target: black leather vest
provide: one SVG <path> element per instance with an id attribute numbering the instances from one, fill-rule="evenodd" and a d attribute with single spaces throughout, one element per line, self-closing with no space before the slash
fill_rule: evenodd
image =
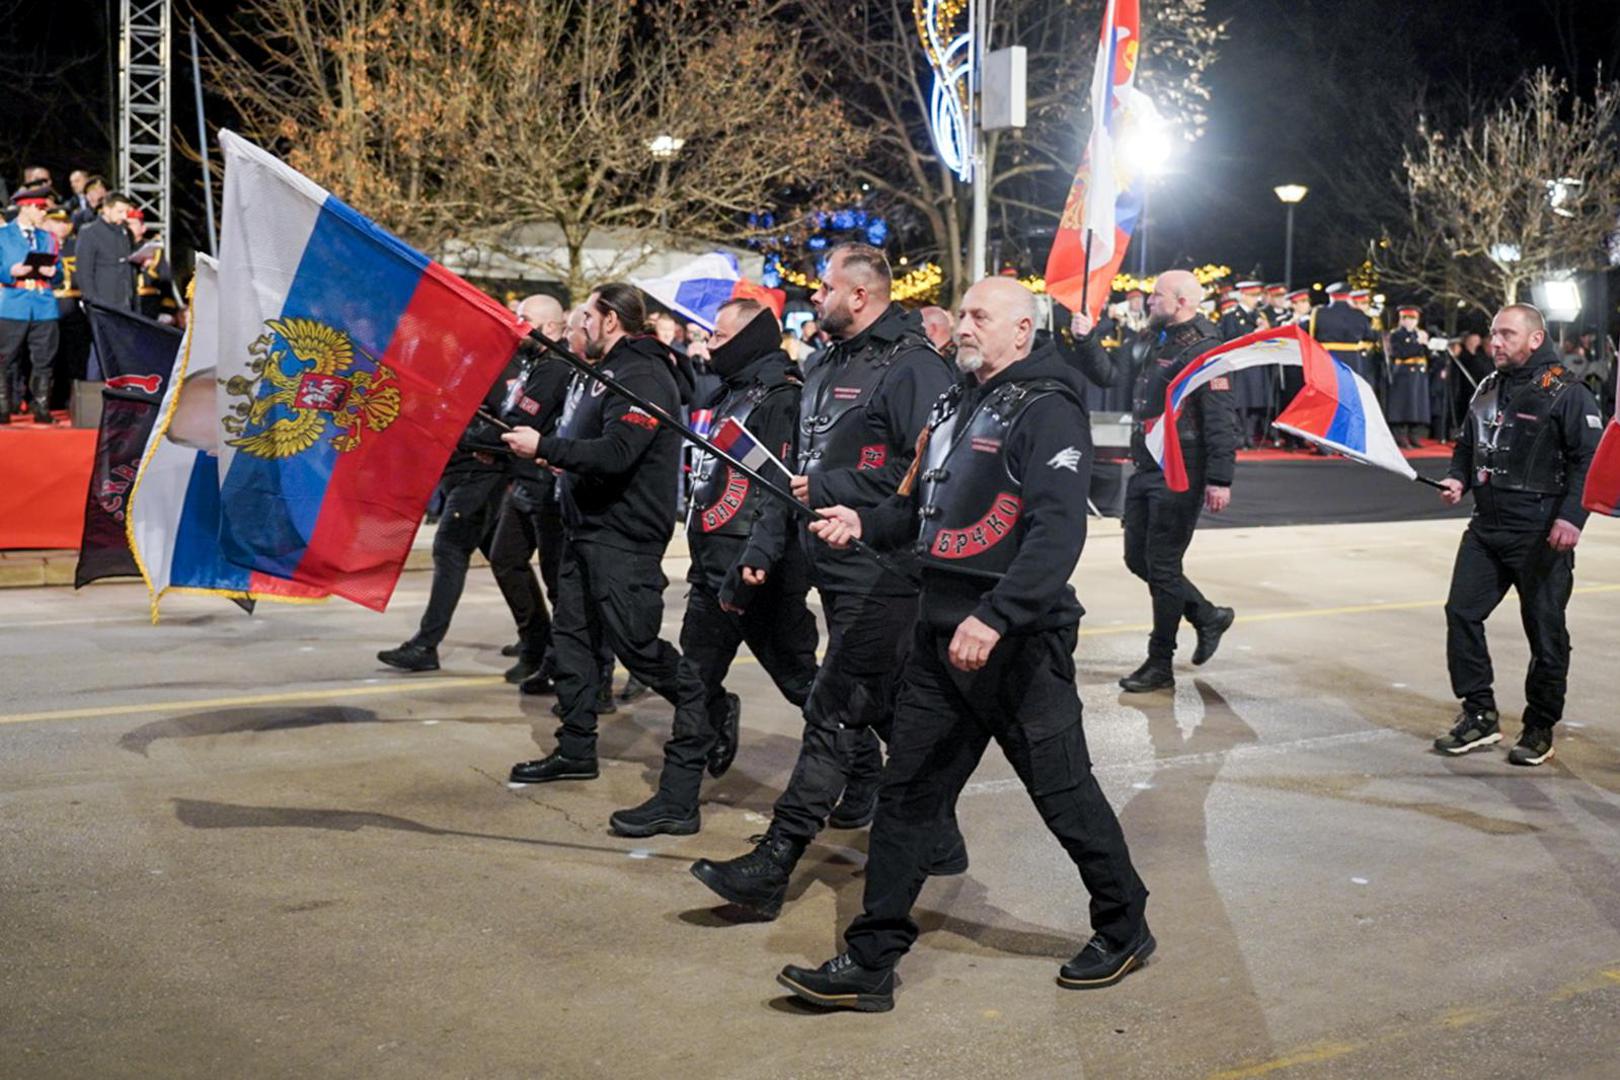
<path id="1" fill-rule="evenodd" d="M 750 480 L 708 453 L 699 453 L 696 460 L 690 526 L 705 535 L 720 535 L 747 538 L 759 508 L 770 498 Z M 721 422 L 728 416 L 747 428 L 750 415 L 774 393 L 791 393 L 795 388 L 791 382 L 771 385 L 755 382 L 738 392 L 729 392 L 714 409 L 710 432 L 718 430 Z M 779 458 L 784 448 L 780 446 L 764 446 L 766 450 Z"/>
<path id="2" fill-rule="evenodd" d="M 1561 432 L 1551 413 L 1558 399 L 1574 381 L 1561 365 L 1550 365 L 1537 370 L 1504 401 L 1504 387 L 1500 372 L 1493 372 L 1481 382 L 1470 403 L 1467 435 L 1474 441 L 1475 486 L 1488 484 L 1499 491 L 1518 491 L 1547 495 L 1565 495 L 1568 483 Z"/>
<path id="3" fill-rule="evenodd" d="M 920 530 L 915 549 L 924 567 L 997 578 L 1006 572 L 1018 552 L 1023 504 L 1021 479 L 1012 475 L 1006 457 L 1006 441 L 1023 412 L 1035 402 L 1055 392 L 1073 398 L 1073 392 L 1056 380 L 1041 379 L 1003 384 L 978 402 L 969 414 L 962 411 L 963 387 L 957 384 L 935 405 L 919 476 Z"/>
<path id="4" fill-rule="evenodd" d="M 823 470 L 882 468 L 899 448 L 889 447 L 880 428 L 870 419 L 869 410 L 901 351 L 927 341 L 907 334 L 883 346 L 875 356 L 865 349 L 858 355 L 846 358 L 839 356 L 838 349 L 808 370 L 800 408 L 798 468 L 807 476 Z"/>

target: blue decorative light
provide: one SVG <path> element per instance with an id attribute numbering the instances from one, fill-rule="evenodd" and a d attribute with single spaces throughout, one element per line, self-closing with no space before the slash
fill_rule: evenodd
<path id="1" fill-rule="evenodd" d="M 887 222 L 880 218 L 876 218 L 868 224 L 865 231 L 867 242 L 874 246 L 881 247 L 886 241 L 889 231 Z"/>
<path id="2" fill-rule="evenodd" d="M 934 72 L 930 108 L 930 131 L 942 162 L 964 182 L 972 181 L 972 128 L 970 114 L 973 56 L 971 5 L 957 0 L 914 0 L 914 12 L 917 16 L 925 53 Z M 956 33 L 954 25 L 966 12 L 968 28 Z"/>

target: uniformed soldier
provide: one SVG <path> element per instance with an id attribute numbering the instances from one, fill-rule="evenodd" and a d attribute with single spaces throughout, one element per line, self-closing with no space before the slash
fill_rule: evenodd
<path id="1" fill-rule="evenodd" d="M 1374 307 L 1371 290 L 1354 288 L 1351 292 L 1351 305 L 1368 320 L 1368 331 L 1362 351 L 1365 376 L 1372 387 L 1380 406 L 1386 408 L 1391 375 L 1383 347 L 1384 326 L 1381 317 L 1381 310 Z"/>
<path id="2" fill-rule="evenodd" d="M 172 321 L 178 310 L 171 267 L 160 237 L 148 232 L 143 210 L 132 206 L 126 219 L 126 226 L 130 232 L 134 251 L 138 253 L 148 242 L 155 245 L 149 255 L 135 262 L 135 295 L 136 311 L 150 319 Z"/>
<path id="3" fill-rule="evenodd" d="M 697 460 L 687 530 L 690 559 L 688 595 L 680 641 L 683 654 L 697 666 L 706 688 L 707 721 L 696 729 L 677 724 L 665 746 L 659 792 L 676 805 L 697 805 L 703 771 L 716 778 L 728 771 L 738 747 L 741 704 L 738 695 L 726 692 L 725 678 L 739 646 L 745 642 L 781 692 L 795 707 L 804 707 L 816 675 L 818 634 L 815 618 L 807 606 L 808 568 L 799 545 L 788 545 L 779 564 L 768 568 L 766 584 L 754 588 L 740 579 L 750 531 L 769 497 L 753 482 L 712 457 L 702 453 Z M 756 300 L 738 298 L 721 307 L 709 345 L 710 362 L 722 382 L 718 396 L 703 404 L 712 409 L 711 433 L 732 419 L 779 462 L 790 458 L 799 414 L 802 379 L 797 366 L 781 347 L 781 329 L 774 314 Z"/>
<path id="4" fill-rule="evenodd" d="M 71 387 L 73 381 L 85 378 L 90 344 L 90 331 L 87 319 L 80 303 L 81 292 L 75 279 L 77 236 L 68 208 L 57 207 L 48 211 L 46 227 L 58 241 L 62 275 L 55 292 L 59 317 L 59 343 L 55 368 L 58 387 Z"/>
<path id="5" fill-rule="evenodd" d="M 1264 443 L 1272 414 L 1274 365 L 1263 365 L 1238 371 L 1231 377 L 1233 403 L 1235 407 L 1243 446 L 1251 449 Z M 1219 325 L 1219 331 L 1222 341 L 1229 341 L 1268 326 L 1269 321 L 1260 309 L 1263 290 L 1260 281 L 1245 280 L 1238 283 L 1236 289 L 1237 305 L 1224 314 Z"/>
<path id="6" fill-rule="evenodd" d="M 1283 324 L 1297 324 L 1308 332 L 1312 324 L 1313 312 L 1311 289 L 1301 288 L 1287 293 L 1286 298 L 1289 306 Z M 1287 407 L 1304 387 L 1304 367 L 1291 365 L 1282 367 L 1276 376 L 1278 384 L 1278 414 Z M 1297 436 L 1278 432 L 1273 435 L 1274 445 L 1294 450 L 1306 449 L 1307 444 Z"/>
<path id="7" fill-rule="evenodd" d="M 1420 307 L 1404 306 L 1398 309 L 1399 325 L 1389 336 L 1388 361 L 1390 372 L 1390 386 L 1386 406 L 1386 415 L 1399 445 L 1411 449 L 1423 446 L 1422 437 L 1430 422 L 1430 388 L 1428 370 L 1428 334 L 1419 328 Z"/>
<path id="8" fill-rule="evenodd" d="M 1150 586 L 1154 621 L 1146 661 L 1119 683 L 1128 692 L 1148 692 L 1174 686 L 1173 661 L 1179 624 L 1184 617 L 1197 631 L 1197 645 L 1191 661 L 1200 666 L 1212 657 L 1235 616 L 1232 608 L 1215 606 L 1184 576 L 1183 559 L 1204 508 L 1216 514 L 1230 504 L 1237 440 L 1228 381 L 1221 377 L 1192 392 L 1185 400 L 1177 425 L 1190 482 L 1187 492 L 1172 491 L 1146 444 L 1146 426 L 1162 417 L 1167 386 L 1190 362 L 1220 343 L 1216 329 L 1197 311 L 1202 289 L 1191 272 L 1167 271 L 1158 278 L 1149 306 L 1159 340 L 1137 380 L 1131 453 L 1135 469 L 1127 482 L 1124 518 L 1125 559 L 1129 569 Z M 1088 319 L 1077 314 L 1070 325 L 1077 345 L 1070 358 L 1093 380 L 1113 378 L 1110 359 L 1097 345 Z"/>
<path id="9" fill-rule="evenodd" d="M 822 827 L 857 828 L 868 824 L 875 810 L 881 761 L 875 735 L 888 736 L 898 675 L 917 610 L 917 584 L 907 575 L 891 571 L 860 552 L 828 549 L 774 507 L 760 516 L 741 561 L 743 581 L 761 587 L 784 556 L 790 523 L 809 558 L 811 582 L 819 589 L 828 635 L 827 648 L 806 706 L 803 744 L 788 786 L 775 805 L 771 825 L 752 851 L 728 861 L 699 860 L 692 872 L 723 898 L 770 918 L 779 913 L 793 868 Z M 807 369 L 801 400 L 793 493 L 811 507 L 876 505 L 890 497 L 908 470 L 933 403 L 953 381 L 951 370 L 925 338 L 918 318 L 890 300 L 891 270 L 882 250 L 853 242 L 834 248 L 814 299 L 821 327 L 835 343 Z M 934 873 L 961 873 L 968 859 L 953 819 L 940 823 Z"/>
<path id="10" fill-rule="evenodd" d="M 1563 715 L 1570 647 L 1564 614 L 1573 588 L 1574 551 L 1589 513 L 1580 504 L 1586 474 L 1600 438 L 1602 423 L 1594 397 L 1560 363 L 1540 312 L 1529 304 L 1503 307 L 1491 324 L 1490 350 L 1495 370 L 1479 383 L 1459 434 L 1441 496 L 1455 506 L 1467 491 L 1474 492 L 1474 510 L 1458 551 L 1446 605 L 1448 665 L 1453 692 L 1463 703 L 1453 730 L 1435 741 L 1436 750 L 1454 755 L 1501 740 L 1484 624 L 1511 586 L 1516 589 L 1531 656 L 1525 684 L 1526 704 L 1520 738 L 1507 757 L 1512 764 L 1535 766 L 1553 757 L 1553 728 Z"/>
<path id="11" fill-rule="evenodd" d="M 562 470 L 557 490 L 567 528 L 553 631 L 561 725 L 552 754 L 512 766 L 511 782 L 538 783 L 597 778 L 597 703 L 602 677 L 597 658 L 604 640 L 630 672 L 676 707 L 675 727 L 707 724 L 706 694 L 697 666 L 660 636 L 665 587 L 662 559 L 673 532 L 682 441 L 678 432 L 641 407 L 597 382 L 576 382 L 555 435 L 545 436 L 525 425 L 502 437 L 514 453 Z M 649 333 L 644 299 L 634 287 L 612 282 L 593 291 L 585 306 L 587 348 L 602 371 L 672 416 L 689 400 L 690 383 L 669 348 Z M 697 806 L 676 806 L 657 793 L 638 806 L 614 811 L 608 822 L 613 832 L 625 836 L 696 833 L 702 825 Z"/>
<path id="12" fill-rule="evenodd" d="M 1367 349 L 1371 334 L 1371 322 L 1365 314 L 1352 305 L 1352 289 L 1346 284 L 1338 281 L 1328 287 L 1329 303 L 1314 312 L 1309 329 L 1311 334 L 1334 358 L 1343 362 L 1364 379 L 1370 375 L 1366 359 Z"/>
<path id="13" fill-rule="evenodd" d="M 1287 299 L 1288 289 L 1284 283 L 1270 283 L 1265 288 L 1265 303 L 1263 311 L 1270 326 L 1274 328 L 1283 326 L 1292 321 L 1293 312 Z"/>
<path id="14" fill-rule="evenodd" d="M 961 304 L 958 363 L 966 376 L 935 404 L 919 460 L 898 497 L 876 508 L 829 507 L 812 530 L 831 544 L 862 537 L 883 547 L 913 541 L 923 569 L 921 601 L 894 721 L 894 737 L 869 844 L 862 912 L 844 933 L 847 951 L 815 968 L 787 965 L 777 980 L 797 996 L 821 1006 L 871 1011 L 892 1009 L 896 965 L 919 936 L 911 911 L 926 878 L 941 816 L 949 812 L 992 738 L 1000 745 L 1055 838 L 1062 844 L 1090 895 L 1091 939 L 1056 975 L 1060 987 L 1086 989 L 1111 985 L 1144 962 L 1156 947 L 1145 916 L 1148 892 L 1137 874 L 1117 818 L 1091 771 L 1075 677 L 1074 654 L 1081 608 L 1069 583 L 1084 543 L 1092 446 L 1078 375 L 1051 346 L 1031 354 L 1037 313 L 1034 297 L 1015 281 L 991 277 L 970 287 Z"/>
<path id="15" fill-rule="evenodd" d="M 52 195 L 48 187 L 20 188 L 11 198 L 17 216 L 0 229 L 0 423 L 10 423 L 11 411 L 9 368 L 26 342 L 32 366 L 29 383 L 32 417 L 38 423 L 50 423 L 49 401 L 52 383 L 52 368 L 59 341 L 59 310 L 53 290 L 61 281 L 63 272 L 56 239 L 44 226 Z"/>

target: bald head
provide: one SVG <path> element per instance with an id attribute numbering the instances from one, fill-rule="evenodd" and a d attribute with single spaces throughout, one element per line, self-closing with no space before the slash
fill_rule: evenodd
<path id="1" fill-rule="evenodd" d="M 535 294 L 524 299 L 519 305 L 517 311 L 519 318 L 549 338 L 556 340 L 563 335 L 565 324 L 564 309 L 559 301 L 547 294 Z"/>
<path id="2" fill-rule="evenodd" d="M 1191 272 L 1183 270 L 1169 270 L 1160 274 L 1156 280 L 1153 292 L 1149 299 L 1150 320 L 1155 325 L 1174 324 L 1188 321 L 1196 316 L 1204 293 L 1203 287 Z"/>
<path id="3" fill-rule="evenodd" d="M 1033 346 L 1038 307 L 1034 295 L 1024 286 L 1012 279 L 996 277 L 979 281 L 968 290 L 961 302 L 956 330 L 957 352 L 956 361 L 959 369 L 973 374 L 982 382 L 1028 356 Z"/>
<path id="4" fill-rule="evenodd" d="M 936 348 L 943 351 L 953 339 L 954 331 L 954 320 L 946 310 L 940 307 L 930 305 L 921 309 L 920 314 L 925 335 Z"/>

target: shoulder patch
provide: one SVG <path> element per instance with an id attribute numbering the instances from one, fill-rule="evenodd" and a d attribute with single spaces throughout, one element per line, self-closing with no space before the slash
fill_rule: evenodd
<path id="1" fill-rule="evenodd" d="M 1081 451 L 1075 447 L 1071 446 L 1056 453 L 1046 464 L 1050 468 L 1057 470 L 1061 469 L 1070 471 L 1078 475 L 1078 467 L 1081 460 Z"/>

